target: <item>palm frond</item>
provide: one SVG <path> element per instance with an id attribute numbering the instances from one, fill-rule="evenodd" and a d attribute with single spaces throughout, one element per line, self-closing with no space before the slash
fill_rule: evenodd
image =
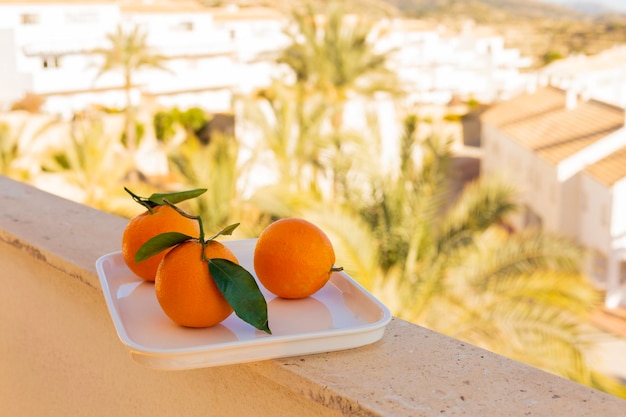
<path id="1" fill-rule="evenodd" d="M 232 220 L 237 221 L 236 217 L 241 213 L 240 206 L 242 202 L 239 196 L 239 185 L 238 147 L 237 143 L 230 135 L 212 135 L 210 144 L 204 145 L 194 136 L 188 137 L 177 149 L 172 150 L 168 158 L 174 171 L 179 175 L 180 181 L 184 184 L 182 188 L 206 188 L 207 192 L 201 196 L 188 202 L 193 212 L 202 217 L 207 230 L 217 229 L 226 225 Z"/>
<path id="2" fill-rule="evenodd" d="M 445 219 L 437 229 L 437 245 L 440 251 L 451 250 L 457 246 L 471 243 L 472 236 L 478 232 L 482 232 L 495 225 L 504 223 L 508 215 L 515 211 L 517 207 L 516 203 L 517 191 L 509 185 L 498 181 L 480 180 L 466 186 L 453 208 L 446 213 Z"/>

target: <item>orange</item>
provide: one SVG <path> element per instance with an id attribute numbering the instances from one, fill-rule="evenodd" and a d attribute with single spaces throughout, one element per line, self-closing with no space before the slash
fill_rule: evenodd
<path id="1" fill-rule="evenodd" d="M 333 247 L 328 237 L 319 227 L 303 219 L 295 218 L 285 218 L 274 222 L 265 228 L 259 237 L 254 250 L 254 268 L 258 279 L 268 291 L 282 298 L 304 298 L 313 294 L 323 287 L 329 279 L 332 272 L 341 268 L 334 268 L 335 256 Z"/>
<path id="2" fill-rule="evenodd" d="M 232 307 L 224 297 L 215 283 L 210 273 L 208 263 L 202 259 L 202 244 L 196 240 L 190 240 L 177 245 L 166 254 L 157 271 L 155 285 L 155 290 L 158 301 L 165 314 L 174 322 L 182 326 L 191 327 L 209 327 L 219 323 L 228 317 L 233 311 Z M 218 241 L 212 240 L 207 243 L 204 253 L 207 259 L 222 258 L 239 263 L 232 251 Z"/>
<path id="3" fill-rule="evenodd" d="M 139 263 L 135 262 L 135 254 L 143 244 L 151 238 L 159 234 L 167 232 L 178 232 L 197 237 L 199 233 L 199 228 L 196 221 L 183 216 L 170 206 L 158 206 L 153 208 L 154 214 L 147 211 L 131 219 L 125 229 L 122 238 L 122 252 L 123 258 L 126 264 L 133 273 L 147 281 L 154 281 L 157 269 L 167 250 L 149 258 Z"/>

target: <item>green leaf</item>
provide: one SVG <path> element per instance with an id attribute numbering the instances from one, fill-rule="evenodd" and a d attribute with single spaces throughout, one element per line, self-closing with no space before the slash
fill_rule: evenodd
<path id="1" fill-rule="evenodd" d="M 189 199 L 196 198 L 208 190 L 206 189 L 194 189 L 185 191 L 166 193 L 154 193 L 147 199 L 151 202 L 158 205 L 166 205 L 165 200 L 169 201 L 170 203 L 175 204 Z"/>
<path id="2" fill-rule="evenodd" d="M 193 239 L 191 236 L 177 232 L 167 232 L 155 236 L 147 241 L 140 247 L 135 256 L 135 262 L 140 262 L 149 258 L 171 247 L 188 240 Z"/>
<path id="3" fill-rule="evenodd" d="M 209 268 L 210 273 L 218 287 L 235 312 L 237 316 L 254 327 L 267 333 L 271 334 L 268 322 L 267 304 L 253 276 L 243 267 L 226 259 L 214 258 L 208 260 Z"/>
<path id="4" fill-rule="evenodd" d="M 206 240 L 206 241 L 210 241 L 215 239 L 216 238 L 221 235 L 232 235 L 233 231 L 240 225 L 240 223 L 236 223 L 225 227 L 221 230 Z"/>

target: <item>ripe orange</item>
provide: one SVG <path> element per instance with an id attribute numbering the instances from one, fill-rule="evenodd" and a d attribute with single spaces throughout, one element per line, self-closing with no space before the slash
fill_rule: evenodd
<path id="1" fill-rule="evenodd" d="M 178 232 L 197 237 L 199 233 L 199 229 L 196 221 L 183 216 L 170 206 L 158 206 L 153 209 L 154 213 L 147 211 L 131 219 L 125 229 L 122 238 L 122 253 L 124 261 L 131 271 L 140 277 L 148 281 L 154 281 L 157 269 L 159 264 L 167 252 L 166 250 L 139 263 L 135 262 L 135 254 L 143 244 L 151 238 L 159 234 L 167 232 Z"/>
<path id="2" fill-rule="evenodd" d="M 219 323 L 225 319 L 234 311 L 222 294 L 211 276 L 208 263 L 202 259 L 202 244 L 196 240 L 190 240 L 177 245 L 166 254 L 157 271 L 155 285 L 156 296 L 161 307 L 165 313 L 171 320 L 180 325 L 190 327 L 209 327 Z M 237 259 L 231 250 L 218 241 L 212 240 L 206 245 L 204 253 L 207 259 L 222 258 L 238 263 Z"/>
<path id="3" fill-rule="evenodd" d="M 329 279 L 332 271 L 341 268 L 334 268 L 335 256 L 333 246 L 324 232 L 317 226 L 303 219 L 295 218 L 285 218 L 272 223 L 263 230 L 256 244 L 254 254 L 254 267 L 257 277 L 267 290 L 282 298 L 304 298 L 313 294 L 323 287 Z"/>

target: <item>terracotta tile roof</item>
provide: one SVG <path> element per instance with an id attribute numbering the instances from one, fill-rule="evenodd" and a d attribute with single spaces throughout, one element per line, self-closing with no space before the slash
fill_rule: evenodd
<path id="1" fill-rule="evenodd" d="M 571 109 L 566 108 L 566 91 L 552 87 L 546 87 L 531 93 L 523 94 L 509 101 L 497 105 L 485 112 L 481 119 L 484 122 L 495 126 L 506 135 L 529 149 L 533 150 L 538 156 L 555 165 L 599 140 L 624 127 L 625 115 L 622 108 L 594 100 L 578 100 L 577 105 Z"/>
<path id="2" fill-rule="evenodd" d="M 624 147 L 597 162 L 586 167 L 583 172 L 587 173 L 606 186 L 611 186 L 620 180 L 626 178 L 626 147 Z"/>

